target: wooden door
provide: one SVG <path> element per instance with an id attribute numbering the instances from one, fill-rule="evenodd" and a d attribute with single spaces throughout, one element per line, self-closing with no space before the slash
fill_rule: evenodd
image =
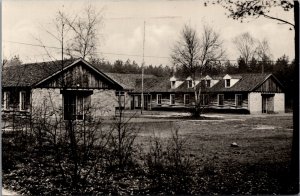
<path id="1" fill-rule="evenodd" d="M 262 113 L 273 113 L 274 111 L 274 94 L 262 94 Z"/>

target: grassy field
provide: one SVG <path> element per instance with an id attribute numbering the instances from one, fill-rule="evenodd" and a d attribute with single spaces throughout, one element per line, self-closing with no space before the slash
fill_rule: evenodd
<path id="1" fill-rule="evenodd" d="M 179 117 L 171 117 L 167 115 L 161 116 L 159 114 L 145 117 L 139 116 L 131 120 L 132 125 L 140 129 L 136 142 L 146 153 L 149 146 L 150 137 L 157 136 L 163 141 L 167 141 L 172 135 L 172 131 L 178 130 L 181 137 L 185 139 L 186 154 L 195 160 L 195 170 L 191 178 L 187 178 L 193 181 L 189 186 L 189 194 L 237 194 L 235 195 L 246 194 L 250 195 L 257 194 L 286 194 L 295 193 L 298 183 L 291 181 L 290 174 L 290 168 L 292 137 L 293 128 L 292 115 L 288 114 L 282 115 L 221 115 L 223 116 L 211 115 L 203 120 L 191 120 L 185 116 Z M 22 170 L 15 172 L 13 176 L 10 172 L 4 172 L 4 184 L 15 184 L 15 179 Z M 23 179 L 18 183 L 20 187 L 26 186 Z M 158 191 L 149 194 L 165 193 L 170 194 L 173 192 L 160 192 Z M 233 142 L 237 143 L 239 147 L 230 147 Z M 28 168 L 29 174 L 23 176 L 30 176 L 33 168 Z M 147 192 L 139 192 L 139 189 L 135 194 L 144 194 Z M 35 177 L 39 180 L 37 182 L 45 180 Z M 145 179 L 141 175 L 139 179 Z M 135 182 L 135 177 L 131 178 Z M 146 178 L 145 183 L 149 182 Z"/>
<path id="2" fill-rule="evenodd" d="M 145 142 L 148 136 L 152 136 L 154 132 L 157 136 L 164 137 L 170 137 L 172 128 L 175 129 L 179 129 L 179 134 L 188 139 L 187 146 L 191 154 L 201 157 L 205 160 L 214 159 L 222 161 L 228 161 L 246 163 L 255 163 L 261 161 L 275 161 L 288 160 L 290 157 L 291 144 L 292 138 L 293 125 L 291 116 L 246 116 L 238 116 L 230 115 L 221 120 L 192 120 L 153 122 L 141 122 L 141 130 L 139 139 Z M 232 142 L 236 142 L 239 146 L 238 148 L 229 147 Z"/>
<path id="3" fill-rule="evenodd" d="M 140 123 L 141 131 L 139 135 L 138 141 L 146 147 L 148 138 L 154 134 L 162 138 L 167 138 L 171 136 L 171 130 L 178 129 L 181 136 L 187 138 L 187 152 L 198 158 L 198 173 L 203 181 L 203 188 L 201 193 L 224 194 L 276 194 L 289 192 L 291 184 L 289 174 L 289 170 L 291 155 L 292 138 L 293 124 L 291 115 L 278 116 L 278 115 L 253 116 L 249 115 L 225 115 L 223 119 L 215 120 L 178 120 L 155 122 L 144 121 Z M 230 147 L 233 142 L 237 143 L 239 147 Z"/>

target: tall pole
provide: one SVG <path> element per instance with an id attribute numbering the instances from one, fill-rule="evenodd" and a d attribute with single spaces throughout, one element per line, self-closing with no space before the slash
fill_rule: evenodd
<path id="1" fill-rule="evenodd" d="M 143 51 L 142 66 L 142 85 L 141 100 L 141 114 L 143 114 L 144 100 L 144 91 L 143 93 L 144 89 L 144 64 L 145 64 L 144 60 L 144 56 L 145 42 L 145 26 L 146 22 L 144 20 L 144 28 L 143 43 Z"/>
<path id="2" fill-rule="evenodd" d="M 62 46 L 61 51 L 61 62 L 62 76 L 62 89 L 64 86 L 64 78 L 63 71 L 63 67 L 64 61 L 63 63 L 64 57 L 63 59 L 64 54 L 62 53 L 64 53 L 63 49 L 64 45 L 63 46 L 64 42 L 64 39 L 63 41 L 64 35 L 64 24 L 62 20 L 62 39 L 61 48 Z"/>

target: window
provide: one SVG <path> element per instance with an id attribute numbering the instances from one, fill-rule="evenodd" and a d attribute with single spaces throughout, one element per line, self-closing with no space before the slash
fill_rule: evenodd
<path id="1" fill-rule="evenodd" d="M 162 95 L 161 94 L 157 94 L 157 104 L 160 105 L 162 104 Z"/>
<path id="2" fill-rule="evenodd" d="M 185 105 L 189 105 L 190 103 L 190 95 L 188 94 L 184 94 L 184 103 Z"/>
<path id="3" fill-rule="evenodd" d="M 24 91 L 20 91 L 20 103 L 19 101 L 20 105 L 20 110 L 26 110 L 27 109 L 26 106 L 26 92 Z"/>
<path id="4" fill-rule="evenodd" d="M 90 93 L 82 92 L 77 93 L 73 92 L 66 92 L 68 93 L 64 93 L 64 119 L 67 120 L 83 120 L 86 115 L 87 115 L 90 105 L 90 101 L 91 101 L 90 97 Z"/>
<path id="5" fill-rule="evenodd" d="M 224 94 L 218 94 L 218 104 L 219 106 L 223 106 L 224 104 Z"/>
<path id="6" fill-rule="evenodd" d="M 3 92 L 3 96 L 2 100 L 3 108 L 4 110 L 8 110 L 9 108 L 9 102 L 10 96 L 10 92 Z"/>
<path id="7" fill-rule="evenodd" d="M 192 80 L 188 80 L 188 88 L 192 88 L 193 86 L 193 81 Z"/>
<path id="8" fill-rule="evenodd" d="M 235 98 L 236 107 L 242 107 L 242 101 L 243 103 L 242 96 L 241 94 L 237 94 L 236 93 Z"/>
<path id="9" fill-rule="evenodd" d="M 171 81 L 171 88 L 175 88 L 175 82 L 177 81 Z"/>
<path id="10" fill-rule="evenodd" d="M 118 109 L 120 107 L 125 107 L 125 95 L 124 91 L 118 91 L 117 90 L 116 95 L 118 99 L 118 107 L 117 105 Z"/>
<path id="11" fill-rule="evenodd" d="M 202 94 L 202 105 L 209 105 L 209 95 L 207 94 Z"/>
<path id="12" fill-rule="evenodd" d="M 230 79 L 226 79 L 225 82 L 225 87 L 229 88 L 230 86 Z"/>
<path id="13" fill-rule="evenodd" d="M 171 105 L 175 105 L 175 94 L 171 94 L 170 97 L 170 103 Z"/>
<path id="14" fill-rule="evenodd" d="M 137 97 L 138 100 L 137 103 L 138 104 L 137 107 L 142 107 L 141 103 L 142 105 L 141 96 L 139 94 Z"/>
<path id="15" fill-rule="evenodd" d="M 211 81 L 210 80 L 206 80 L 206 87 L 210 87 L 211 83 Z"/>

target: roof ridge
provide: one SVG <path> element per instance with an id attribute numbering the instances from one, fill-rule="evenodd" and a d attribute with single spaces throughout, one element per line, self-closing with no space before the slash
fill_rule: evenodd
<path id="1" fill-rule="evenodd" d="M 13 65 L 5 67 L 3 68 L 8 68 L 21 66 L 32 65 L 45 63 L 49 63 L 63 61 L 61 60 L 54 60 L 50 61 L 52 60 L 48 61 L 36 62 L 27 63 L 23 63 L 18 65 Z M 68 59 L 67 59 L 62 60 L 66 62 L 69 61 L 73 61 L 73 62 L 81 58 L 80 56 L 80 58 L 70 59 L 72 58 Z"/>

